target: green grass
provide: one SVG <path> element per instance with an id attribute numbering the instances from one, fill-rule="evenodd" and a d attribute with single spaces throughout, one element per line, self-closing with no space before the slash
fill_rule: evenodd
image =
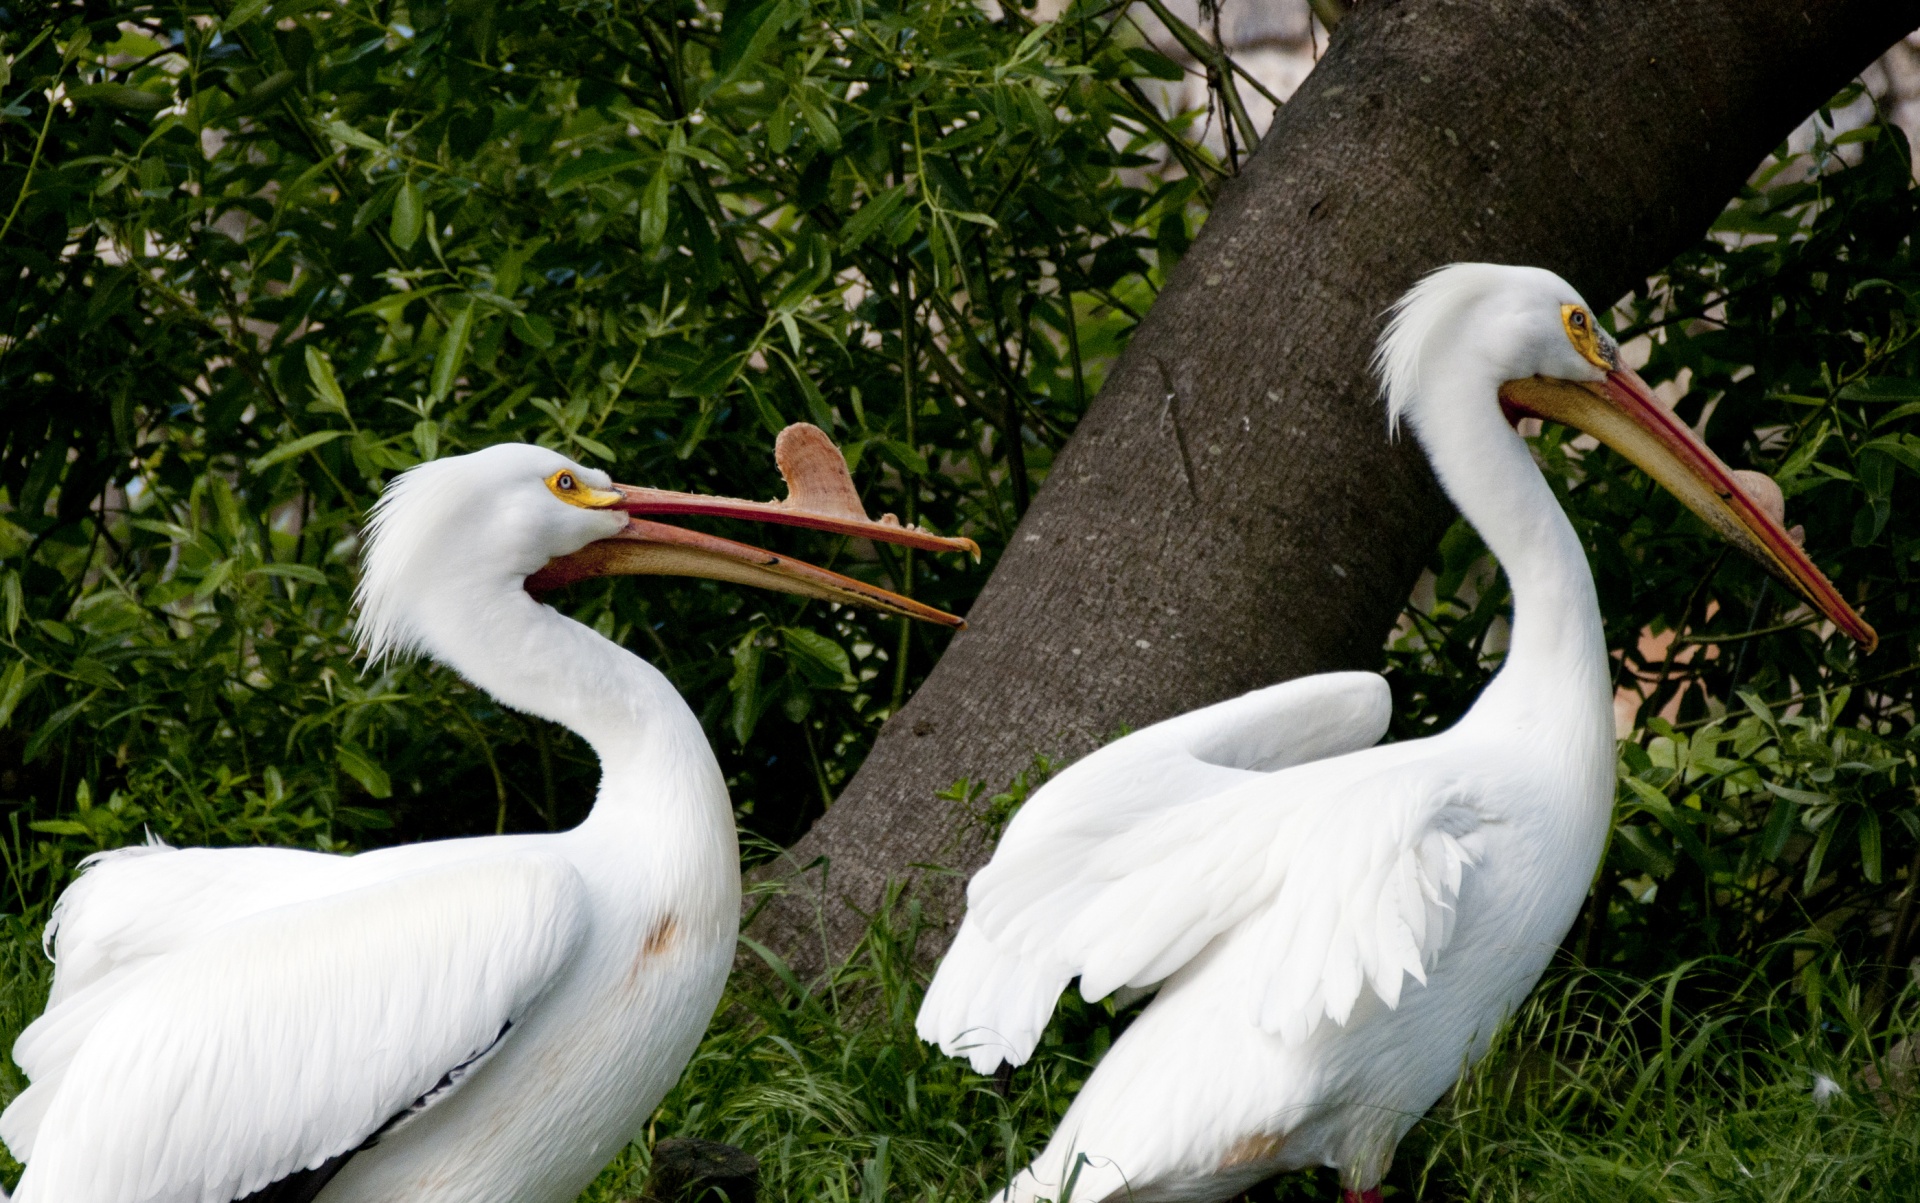
<path id="1" fill-rule="evenodd" d="M 1768 987 L 1741 965 L 1695 964 L 1643 984 L 1570 971 L 1538 991 L 1489 1056 L 1403 1146 L 1402 1172 L 1426 1188 L 1415 1197 L 1496 1203 L 1525 1200 L 1582 1203 L 1690 1200 L 1749 1203 L 1920 1199 L 1920 1097 L 1913 1059 L 1916 993 L 1911 987 L 1875 1018 L 1864 1013 L 1860 991 L 1834 966 L 1808 965 L 1788 985 Z"/>
<path id="2" fill-rule="evenodd" d="M 1920 1011 L 1912 987 L 1871 1020 L 1838 967 L 1813 963 L 1781 987 L 1738 965 L 1694 965 L 1645 983 L 1568 969 L 1556 973 L 1505 1030 L 1491 1055 L 1408 1137 L 1389 1182 L 1389 1199 L 1499 1203 L 1785 1203 L 1920 1199 L 1920 1082 L 1906 1041 Z M 737 973 L 712 1029 L 646 1132 L 582 1197 L 581 1203 L 615 1203 L 640 1193 L 653 1140 L 686 1135 L 739 1145 L 761 1159 L 761 1198 L 772 1203 L 895 1199 L 901 1203 L 979 1203 L 1035 1152 L 1097 1060 L 1132 1017 L 1067 997 L 1035 1060 L 1014 1076 L 1007 1092 L 917 1041 L 911 1024 L 926 979 L 909 954 L 924 933 L 914 906 L 905 903 L 874 923 L 859 950 L 823 982 L 803 987 L 773 955 L 752 948 L 755 969 Z M 30 925 L 15 920 L 0 931 L 0 1040 L 7 1041 L 38 1008 L 47 977 Z M 1283 1178 L 1253 1192 L 1254 1203 L 1337 1199 L 1330 1173 Z M 22 1085 L 11 1065 L 0 1067 L 0 1102 Z M 1814 1095 L 1821 1075 L 1835 1086 L 1826 1098 Z"/>

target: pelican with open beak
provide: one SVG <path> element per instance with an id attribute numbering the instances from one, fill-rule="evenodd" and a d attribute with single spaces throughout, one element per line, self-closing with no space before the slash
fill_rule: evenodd
<path id="1" fill-rule="evenodd" d="M 1513 631 L 1503 667 L 1457 726 L 1434 737 L 1379 746 L 1391 715 L 1389 686 L 1375 673 L 1335 673 L 1287 682 L 1147 727 L 1101 748 L 1052 778 L 1013 817 L 991 862 L 970 882 L 967 913 L 918 1016 L 920 1035 L 986 1072 L 1029 1058 L 1059 994 L 1075 977 L 1089 1002 L 1119 991 L 1159 993 L 1098 1064 L 1043 1153 L 997 1197 L 1010 1201 L 1193 1203 L 1229 1199 L 1273 1173 L 1323 1164 L 1339 1169 L 1348 1203 L 1374 1203 L 1398 1140 L 1486 1048 L 1500 1023 L 1531 991 L 1585 900 L 1607 838 L 1616 783 L 1612 684 L 1598 601 L 1583 547 L 1509 418 L 1534 414 L 1587 432 L 1624 453 L 1724 536 L 1780 576 L 1837 629 L 1871 650 L 1876 635 L 1780 523 L 1777 494 L 1729 469 L 1649 392 L 1567 282 L 1541 269 L 1462 263 L 1429 275 L 1398 303 L 1376 357 L 1392 424 L 1410 424 L 1447 492 L 1496 556 L 1513 586 Z"/>
<path id="2" fill-rule="evenodd" d="M 973 543 L 866 517 L 838 452 L 818 429 L 794 427 L 776 445 L 791 496 L 763 504 L 626 487 L 547 448 L 511 443 L 414 467 L 390 484 L 367 525 L 357 633 L 371 659 L 424 653 L 510 707 L 568 727 L 596 752 L 603 773 L 586 819 L 571 831 L 423 843 L 342 856 L 279 848 L 174 849 L 152 843 L 98 855 L 59 900 L 46 937 L 56 963 L 49 1006 L 13 1049 L 32 1084 L 0 1114 L 0 1137 L 26 1167 L 14 1203 L 520 1203 L 571 1200 L 636 1136 L 690 1057 L 716 1005 L 735 951 L 741 897 L 737 843 L 726 785 L 699 722 L 664 676 L 637 656 L 537 600 L 535 595 L 594 575 L 675 573 L 759 586 L 956 626 L 960 619 L 898 595 L 787 557 L 657 521 L 667 515 L 754 519 L 974 555 Z"/>

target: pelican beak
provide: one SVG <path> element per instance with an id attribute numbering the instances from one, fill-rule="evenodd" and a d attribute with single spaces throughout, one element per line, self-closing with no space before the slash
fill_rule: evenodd
<path id="1" fill-rule="evenodd" d="M 839 450 L 819 428 L 804 424 L 788 427 L 776 441 L 776 459 L 790 490 L 787 500 L 759 502 L 614 484 L 606 497 L 594 496 L 591 506 L 629 513 L 626 529 L 552 561 L 526 579 L 526 589 L 537 595 L 586 579 L 611 575 L 677 575 L 719 580 L 859 606 L 956 628 L 967 625 L 959 617 L 843 575 L 757 547 L 651 520 L 660 516 L 719 517 L 794 526 L 868 538 L 931 551 L 961 551 L 979 559 L 979 547 L 970 539 L 938 536 L 885 515 L 880 521 L 868 520 Z"/>
<path id="2" fill-rule="evenodd" d="M 1870 654 L 1878 644 L 1878 634 L 1842 597 L 1770 510 L 1780 505 L 1776 497 L 1759 497 L 1652 393 L 1644 381 L 1630 368 L 1615 365 L 1599 382 L 1581 383 L 1538 377 L 1509 381 L 1500 388 L 1500 400 L 1507 412 L 1535 416 L 1579 429 L 1612 447 L 1667 489 L 1711 527 L 1790 586 Z"/>
<path id="3" fill-rule="evenodd" d="M 776 460 L 790 494 L 782 501 L 763 502 L 618 485 L 625 498 L 612 507 L 641 517 L 690 516 L 728 518 L 810 528 L 932 551 L 964 552 L 978 562 L 981 550 L 971 538 L 939 536 L 917 527 L 905 527 L 890 513 L 876 521 L 868 518 L 841 453 L 824 432 L 809 423 L 789 425 L 776 439 Z"/>

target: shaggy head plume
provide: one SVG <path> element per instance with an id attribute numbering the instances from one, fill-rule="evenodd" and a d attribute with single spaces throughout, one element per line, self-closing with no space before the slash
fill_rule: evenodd
<path id="1" fill-rule="evenodd" d="M 426 651 L 437 601 L 453 591 L 471 598 L 504 588 L 518 590 L 523 579 L 552 559 L 619 531 L 625 515 L 566 504 L 550 491 L 545 482 L 556 472 L 569 469 L 588 487 L 605 488 L 612 482 L 604 471 L 582 467 L 552 449 L 509 442 L 466 455 L 427 462 L 405 471 L 389 483 L 372 510 L 363 531 L 362 575 L 355 594 L 357 641 L 369 664 Z"/>

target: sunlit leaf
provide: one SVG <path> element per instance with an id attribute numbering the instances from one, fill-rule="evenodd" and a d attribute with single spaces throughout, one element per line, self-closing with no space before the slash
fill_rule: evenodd
<path id="1" fill-rule="evenodd" d="M 376 763 L 368 752 L 352 744 L 342 743 L 336 749 L 336 762 L 341 770 L 358 783 L 371 796 L 382 799 L 390 797 L 392 792 L 390 780 L 387 772 Z"/>
<path id="2" fill-rule="evenodd" d="M 389 236 L 402 251 L 411 249 L 421 233 L 424 209 L 424 203 L 418 186 L 409 178 L 400 186 L 393 199 L 389 230 Z"/>
<path id="3" fill-rule="evenodd" d="M 249 471 L 259 473 L 277 464 L 297 457 L 346 435 L 351 432 L 337 430 L 325 430 L 307 434 L 291 440 L 248 462 Z"/>

